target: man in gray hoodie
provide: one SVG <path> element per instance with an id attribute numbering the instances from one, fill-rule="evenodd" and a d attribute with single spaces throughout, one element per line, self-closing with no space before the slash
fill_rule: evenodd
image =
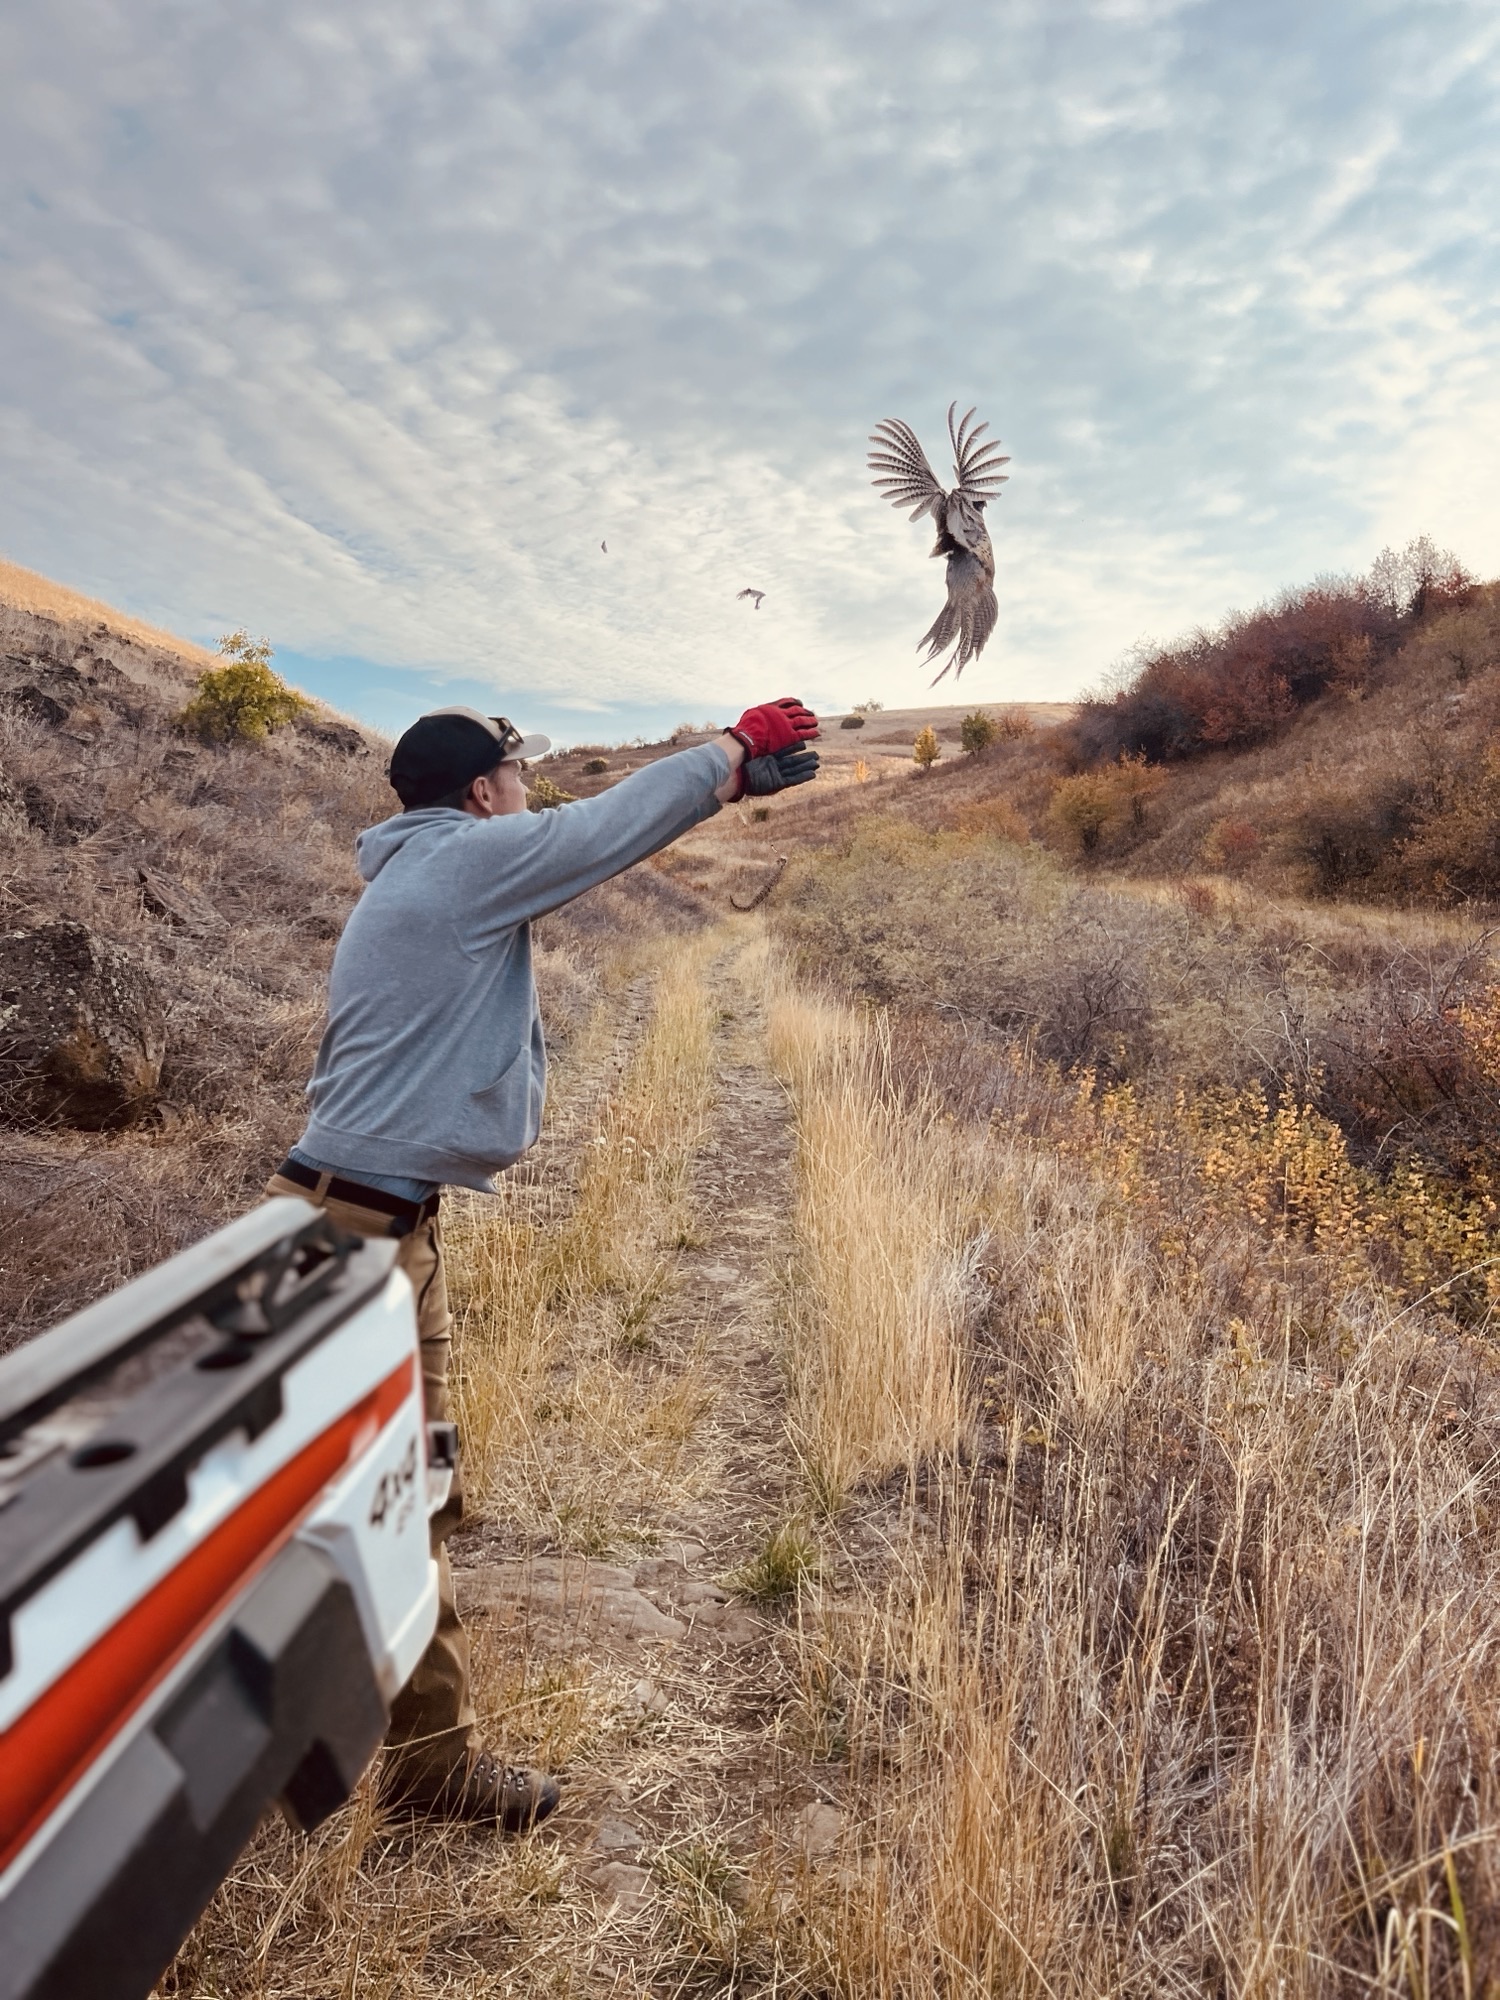
<path id="1" fill-rule="evenodd" d="M 268 1185 L 268 1193 L 301 1195 L 359 1234 L 400 1238 L 399 1261 L 416 1293 L 428 1418 L 447 1420 L 450 1329 L 438 1206 L 445 1183 L 484 1191 L 537 1140 L 543 1108 L 547 1061 L 531 961 L 530 922 L 667 845 L 742 793 L 768 794 L 815 776 L 817 720 L 800 702 L 787 698 L 750 708 L 725 736 L 643 767 L 597 797 L 530 814 L 521 775 L 525 762 L 551 748 L 546 737 L 524 736 L 506 720 L 455 707 L 423 716 L 396 743 L 389 774 L 404 810 L 358 837 L 357 859 L 366 887 L 341 936 L 330 976 L 328 1021 L 308 1090 L 313 1111 L 302 1137 Z M 478 1740 L 469 1682 L 469 1643 L 457 1612 L 445 1542 L 462 1515 L 462 1489 L 456 1477 L 450 1501 L 431 1524 L 441 1592 L 438 1632 L 391 1711 L 384 1794 L 420 1809 L 522 1829 L 547 1816 L 559 1799 L 557 1782 L 539 1771 L 506 1767 Z"/>

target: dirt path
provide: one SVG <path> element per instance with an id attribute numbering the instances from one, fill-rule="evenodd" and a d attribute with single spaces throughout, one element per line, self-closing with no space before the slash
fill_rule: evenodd
<path id="1" fill-rule="evenodd" d="M 506 1524 L 488 1523 L 460 1547 L 460 1596 L 476 1626 L 487 1623 L 501 1655 L 526 1660 L 525 1685 L 548 1681 L 582 1696 L 595 1718 L 566 1763 L 566 1804 L 543 1835 L 564 1858 L 545 1956 L 595 1992 L 670 1990 L 702 1956 L 731 1956 L 745 1867 L 771 1845 L 831 1846 L 838 1818 L 784 1742 L 784 1711 L 795 1694 L 781 1610 L 725 1583 L 753 1563 L 793 1503 L 796 1469 L 788 1446 L 778 1341 L 778 1288 L 789 1242 L 792 1146 L 785 1095 L 766 1067 L 758 931 L 738 924 L 705 972 L 718 1020 L 712 1062 L 714 1119 L 688 1170 L 691 1240 L 677 1249 L 633 1361 L 645 1391 L 658 1402 L 675 1381 L 697 1385 L 677 1490 L 631 1529 L 639 1551 L 612 1546 L 597 1555 L 556 1548 L 505 1555 Z"/>

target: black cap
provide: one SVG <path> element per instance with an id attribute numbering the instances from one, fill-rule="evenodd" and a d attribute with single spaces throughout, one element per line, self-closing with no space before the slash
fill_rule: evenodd
<path id="1" fill-rule="evenodd" d="M 524 736 L 504 717 L 487 717 L 468 709 L 446 709 L 422 716 L 398 738 L 387 774 L 405 809 L 417 810 L 469 785 L 476 778 L 493 770 L 501 761 L 544 755 L 551 743 L 543 736 Z"/>

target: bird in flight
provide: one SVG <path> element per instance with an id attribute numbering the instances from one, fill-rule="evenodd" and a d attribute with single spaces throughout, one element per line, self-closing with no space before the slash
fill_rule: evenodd
<path id="1" fill-rule="evenodd" d="M 607 553 L 607 540 L 601 540 L 601 552 Z"/>
<path id="2" fill-rule="evenodd" d="M 754 598 L 753 608 L 758 611 L 765 592 L 750 587 L 746 587 L 737 593 L 737 599 Z"/>
<path id="3" fill-rule="evenodd" d="M 999 616 L 993 585 L 995 570 L 993 549 L 984 520 L 985 505 L 1009 476 L 997 470 L 1010 459 L 999 451 L 999 440 L 979 443 L 989 424 L 974 425 L 974 408 L 955 426 L 956 401 L 948 411 L 948 431 L 954 454 L 956 484 L 950 492 L 940 486 L 911 427 L 898 419 L 883 420 L 870 439 L 869 468 L 881 475 L 871 482 L 898 508 L 912 507 L 912 522 L 931 512 L 938 532 L 932 556 L 946 556 L 947 602 L 918 645 L 929 647 L 924 664 L 932 664 L 951 643 L 954 649 L 931 685 L 936 685 L 952 669 L 959 679 L 965 666 L 982 652 Z"/>

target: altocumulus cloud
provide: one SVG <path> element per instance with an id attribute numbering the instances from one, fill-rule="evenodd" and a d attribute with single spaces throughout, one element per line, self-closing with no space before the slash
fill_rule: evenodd
<path id="1" fill-rule="evenodd" d="M 935 449 L 947 400 L 977 401 L 1015 456 L 999 518 L 1001 628 L 960 694 L 1066 696 L 1128 646 L 1427 529 L 1488 570 L 1500 554 L 1500 362 L 1494 337 L 1500 28 L 1491 4 L 1011 0 L 942 8 L 897 0 L 544 0 L 265 0 L 253 9 L 188 0 L 11 0 L 1 23 L 0 548 L 17 559 L 201 637 L 245 621 L 297 656 L 306 678 L 358 706 L 420 705 L 436 684 L 524 692 L 565 733 L 725 710 L 739 692 L 786 681 L 827 705 L 921 688 L 911 648 L 942 596 L 923 534 L 877 503 L 863 471 L 864 435 L 879 416 L 905 414 Z M 768 592 L 759 614 L 734 599 L 744 583 Z"/>

